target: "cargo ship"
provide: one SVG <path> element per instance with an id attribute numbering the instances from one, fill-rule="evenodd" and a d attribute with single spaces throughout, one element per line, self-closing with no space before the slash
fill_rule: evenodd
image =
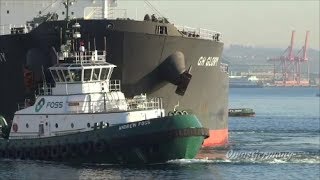
<path id="1" fill-rule="evenodd" d="M 229 87 L 232 88 L 262 88 L 264 86 L 262 82 L 255 76 L 229 76 Z"/>
<path id="2" fill-rule="evenodd" d="M 113 74 L 113 78 L 121 80 L 122 91 L 131 98 L 137 94 L 146 93 L 148 97 L 161 97 L 164 102 L 163 106 L 167 113 L 176 109 L 185 109 L 190 113 L 194 114 L 200 119 L 203 126 L 209 129 L 210 137 L 205 140 L 203 147 L 222 147 L 228 144 L 228 92 L 229 88 L 227 66 L 221 62 L 221 56 L 223 49 L 223 44 L 220 33 L 206 29 L 177 26 L 169 22 L 166 18 L 153 15 L 145 15 L 142 21 L 125 18 L 116 18 L 111 16 L 115 10 L 115 1 L 89 1 L 57 1 L 45 0 L 35 1 L 1 0 L 0 52 L 0 114 L 10 123 L 17 108 L 17 103 L 22 102 L 27 98 L 34 99 L 35 91 L 39 83 L 52 82 L 48 75 L 48 67 L 58 63 L 55 53 L 61 50 L 68 36 L 79 36 L 73 32 L 67 31 L 68 25 L 79 23 L 81 27 L 79 41 L 75 42 L 75 50 L 81 43 L 87 50 L 105 50 L 108 61 L 118 67 Z M 20 23 L 26 22 L 24 26 L 12 25 Z"/>

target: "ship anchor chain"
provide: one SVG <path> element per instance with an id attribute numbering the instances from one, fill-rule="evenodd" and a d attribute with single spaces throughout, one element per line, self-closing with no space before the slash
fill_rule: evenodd
<path id="1" fill-rule="evenodd" d="M 172 111 L 170 111 L 168 112 L 168 116 L 182 115 L 186 115 L 189 113 L 185 110 L 180 111 L 176 109 L 178 108 L 176 107 L 179 107 L 179 100 L 178 103 L 174 106 L 174 110 Z"/>

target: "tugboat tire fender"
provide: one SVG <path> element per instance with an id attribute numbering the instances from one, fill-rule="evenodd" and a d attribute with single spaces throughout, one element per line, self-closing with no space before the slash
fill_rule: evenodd
<path id="1" fill-rule="evenodd" d="M 5 152 L 4 157 L 7 158 L 11 157 L 10 156 L 10 149 L 6 149 L 4 150 Z"/>
<path id="2" fill-rule="evenodd" d="M 54 159 L 57 159 L 59 155 L 59 153 L 60 147 L 58 146 L 52 146 L 50 150 L 51 157 Z"/>
<path id="3" fill-rule="evenodd" d="M 80 147 L 82 155 L 83 154 L 84 155 L 88 155 L 90 152 L 92 148 L 92 143 L 88 142 L 83 142 L 85 143 L 82 143 Z"/>
<path id="4" fill-rule="evenodd" d="M 103 152 L 105 148 L 106 143 L 105 142 L 104 140 L 100 140 L 100 141 L 95 142 L 93 146 L 93 151 L 96 152 Z"/>
<path id="5" fill-rule="evenodd" d="M 25 158 L 26 159 L 31 159 L 31 149 L 30 148 L 26 148 L 24 152 Z"/>
<path id="6" fill-rule="evenodd" d="M 9 150 L 9 157 L 15 159 L 16 159 L 16 149 L 14 148 L 10 149 Z"/>
<path id="7" fill-rule="evenodd" d="M 45 146 L 46 147 L 41 148 L 40 155 L 41 158 L 45 160 L 49 159 L 51 154 L 50 155 L 50 151 L 49 147 Z"/>
<path id="8" fill-rule="evenodd" d="M 3 158 L 4 158 L 6 154 L 5 155 L 5 150 L 0 150 L 0 157 Z"/>
<path id="9" fill-rule="evenodd" d="M 185 115 L 188 115 L 188 112 L 184 110 L 181 112 Z"/>
<path id="10" fill-rule="evenodd" d="M 59 151 L 62 157 L 64 158 L 68 156 L 69 151 L 69 147 L 67 145 L 63 145 L 62 147 L 61 145 Z"/>
<path id="11" fill-rule="evenodd" d="M 174 112 L 170 111 L 168 112 L 168 116 L 174 116 Z"/>
<path id="12" fill-rule="evenodd" d="M 175 115 L 183 115 L 183 112 L 181 111 L 175 111 L 175 113 L 174 111 Z"/>
<path id="13" fill-rule="evenodd" d="M 14 155 L 15 159 L 22 159 L 22 151 L 18 149 L 16 150 Z"/>
<path id="14" fill-rule="evenodd" d="M 31 152 L 30 155 L 31 159 L 38 159 L 40 154 L 40 153 L 38 148 L 32 148 L 30 152 Z"/>

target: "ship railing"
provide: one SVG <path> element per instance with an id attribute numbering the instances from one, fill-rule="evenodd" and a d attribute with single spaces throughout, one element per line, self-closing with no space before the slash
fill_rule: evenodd
<path id="1" fill-rule="evenodd" d="M 29 24 L 16 25 L 14 24 L 2 24 L 4 25 L 0 25 L 0 35 L 15 34 L 24 34 L 29 32 L 34 28 Z"/>
<path id="2" fill-rule="evenodd" d="M 162 99 L 160 98 L 150 98 L 146 99 L 130 99 L 127 101 L 128 105 L 128 110 L 140 110 L 157 109 L 162 109 Z"/>
<path id="3" fill-rule="evenodd" d="M 76 64 L 77 63 L 87 63 L 102 62 L 106 62 L 106 51 L 102 51 L 94 50 L 96 51 L 92 51 L 74 52 L 65 52 L 59 53 L 59 58 L 60 60 L 64 60 L 66 58 L 74 58 Z"/>
<path id="4" fill-rule="evenodd" d="M 146 99 L 132 99 L 110 100 L 105 100 L 91 101 L 85 100 L 87 101 L 68 102 L 69 107 L 73 106 L 73 108 L 70 108 L 69 111 L 71 113 L 85 113 L 89 112 L 90 113 L 109 112 L 113 112 L 132 111 L 143 110 L 162 109 L 162 106 L 163 107 L 161 98 L 150 98 Z"/>
<path id="5" fill-rule="evenodd" d="M 103 11 L 103 7 L 86 7 L 84 10 L 84 19 L 98 19 L 105 18 L 104 15 Z M 127 17 L 127 9 L 109 8 L 106 14 L 108 19 L 115 19 L 119 18 L 122 19 L 126 19 Z"/>
<path id="6" fill-rule="evenodd" d="M 121 91 L 121 80 L 116 80 L 112 79 L 114 80 L 109 80 L 109 91 Z"/>
<path id="7" fill-rule="evenodd" d="M 34 103 L 35 102 L 30 99 L 29 98 L 25 99 L 26 100 L 22 103 L 18 103 L 18 110 L 24 109 L 33 105 Z"/>
<path id="8" fill-rule="evenodd" d="M 194 37 L 204 39 L 212 40 L 216 41 L 220 41 L 221 33 L 216 31 L 211 30 L 202 28 L 196 28 L 185 26 L 175 25 L 175 26 L 179 31 L 180 32 L 185 36 L 190 37 Z"/>
<path id="9" fill-rule="evenodd" d="M 222 72 L 229 73 L 229 69 L 228 64 L 224 63 L 220 63 L 220 68 Z"/>
<path id="10" fill-rule="evenodd" d="M 38 84 L 38 87 L 35 93 L 35 94 L 39 96 L 40 95 L 52 95 L 52 89 L 54 86 L 54 84 L 50 84 L 49 83 L 45 84 Z"/>

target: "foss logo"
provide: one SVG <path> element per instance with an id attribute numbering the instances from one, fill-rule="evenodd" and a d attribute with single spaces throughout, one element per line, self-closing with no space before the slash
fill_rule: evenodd
<path id="1" fill-rule="evenodd" d="M 46 104 L 46 108 L 62 108 L 63 106 L 63 102 L 48 102 L 46 103 L 46 102 L 44 98 L 41 98 L 38 102 L 35 107 L 35 111 L 38 112 L 40 111 L 45 104 L 45 102 Z"/>
<path id="2" fill-rule="evenodd" d="M 38 102 L 35 107 L 35 111 L 38 112 L 41 110 L 45 103 L 45 99 L 43 98 L 41 98 Z"/>
<path id="3" fill-rule="evenodd" d="M 62 108 L 63 106 L 63 102 L 48 102 L 46 106 L 46 108 Z"/>
<path id="4" fill-rule="evenodd" d="M 216 66 L 218 65 L 219 57 L 209 57 L 201 56 L 198 61 L 197 65 L 200 66 Z"/>

